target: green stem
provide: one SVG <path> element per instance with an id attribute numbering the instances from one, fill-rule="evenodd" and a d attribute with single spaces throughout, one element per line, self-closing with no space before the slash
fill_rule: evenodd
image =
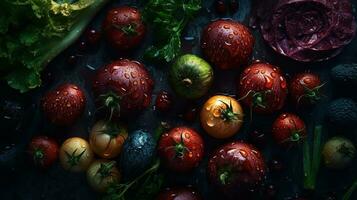
<path id="1" fill-rule="evenodd" d="M 354 191 L 356 190 L 357 186 L 357 179 L 351 186 L 348 190 L 344 195 L 342 198 L 342 200 L 349 200 L 351 197 Z"/>

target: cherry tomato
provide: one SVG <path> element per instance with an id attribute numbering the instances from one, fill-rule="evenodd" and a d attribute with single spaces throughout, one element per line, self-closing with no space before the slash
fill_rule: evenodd
<path id="1" fill-rule="evenodd" d="M 202 139 L 200 135 L 191 128 L 183 127 L 177 127 L 166 133 L 162 135 L 158 144 L 158 152 L 164 163 L 168 168 L 174 171 L 181 172 L 186 172 L 192 169 L 197 166 L 202 159 L 204 151 L 204 144 Z"/>
<path id="2" fill-rule="evenodd" d="M 284 105 L 287 94 L 287 85 L 286 80 L 279 69 L 279 68 L 269 64 L 260 62 L 256 62 L 245 69 L 241 75 L 238 84 L 238 95 L 244 104 L 249 107 L 254 111 L 258 113 L 265 114 L 270 114 L 275 112 L 281 109 Z"/>
<path id="3" fill-rule="evenodd" d="M 103 27 L 106 37 L 109 43 L 116 49 L 120 51 L 130 50 L 134 48 L 138 47 L 144 38 L 146 30 L 145 26 L 143 23 L 141 14 L 139 10 L 135 8 L 126 6 L 122 6 L 109 10 L 104 20 Z"/>
<path id="4" fill-rule="evenodd" d="M 291 146 L 295 143 L 299 143 L 305 139 L 307 135 L 306 128 L 304 121 L 302 120 L 297 116 L 293 114 L 287 113 L 283 113 L 274 121 L 272 130 L 272 134 L 274 138 L 277 143 L 286 146 Z"/>
<path id="5" fill-rule="evenodd" d="M 99 121 L 94 124 L 89 137 L 90 137 L 89 141 L 91 148 L 95 154 L 102 158 L 108 159 L 117 157 L 120 153 L 122 149 L 124 142 L 128 136 L 128 132 L 125 126 L 111 122 L 103 121 Z"/>
<path id="6" fill-rule="evenodd" d="M 98 160 L 92 163 L 89 167 L 87 171 L 87 180 L 90 186 L 95 190 L 99 192 L 106 192 L 106 191 L 110 185 L 114 183 L 118 183 L 120 180 L 121 176 L 116 166 L 116 162 L 114 161 Z"/>
<path id="7" fill-rule="evenodd" d="M 289 89 L 291 99 L 293 103 L 297 106 L 310 106 L 316 104 L 321 98 L 321 88 L 325 85 L 323 84 L 322 84 L 320 79 L 318 75 L 311 73 L 301 73 L 296 75 L 292 78 L 291 83 Z"/>
<path id="8" fill-rule="evenodd" d="M 81 138 L 77 137 L 73 137 L 68 139 L 62 144 L 62 145 L 60 149 L 60 153 L 59 155 L 61 164 L 64 169 L 74 172 L 78 172 L 87 170 L 93 159 L 93 154 L 91 149 L 87 141 Z"/>
<path id="9" fill-rule="evenodd" d="M 162 112 L 166 112 L 170 110 L 172 106 L 173 102 L 173 100 L 171 96 L 168 92 L 164 91 L 161 91 L 157 96 L 155 104 L 156 108 Z"/>
<path id="10" fill-rule="evenodd" d="M 32 139 L 30 143 L 28 151 L 35 165 L 40 167 L 43 168 L 47 168 L 51 166 L 57 160 L 58 156 L 59 148 L 57 142 L 51 138 L 50 138 L 46 136 L 37 136 Z"/>
<path id="11" fill-rule="evenodd" d="M 215 66 L 221 69 L 226 69 L 237 68 L 248 63 L 253 51 L 254 42 L 254 38 L 249 29 L 244 25 L 239 23 L 232 20 L 218 20 L 211 23 L 203 30 L 201 46 L 202 50 L 204 54 L 211 63 Z"/>
<path id="12" fill-rule="evenodd" d="M 72 84 L 63 84 L 54 89 L 47 92 L 42 99 L 42 108 L 45 115 L 51 122 L 57 125 L 69 125 L 74 123 L 82 114 L 85 108 L 86 100 L 84 92 L 79 86 Z"/>
<path id="13" fill-rule="evenodd" d="M 208 163 L 208 175 L 212 183 L 220 189 L 223 193 L 229 197 L 234 196 L 241 192 L 253 189 L 263 180 L 266 170 L 266 166 L 263 158 L 260 152 L 256 148 L 249 144 L 242 142 L 232 142 L 221 147 L 216 150 L 211 157 Z"/>
<path id="14" fill-rule="evenodd" d="M 162 191 L 161 191 L 156 199 L 157 200 L 200 200 L 202 199 L 200 195 L 194 190 L 190 187 L 175 187 L 173 188 L 166 188 Z"/>
<path id="15" fill-rule="evenodd" d="M 204 104 L 200 114 L 201 124 L 203 128 L 207 133 L 213 137 L 218 138 L 227 138 L 232 136 L 238 132 L 242 125 L 243 121 L 243 111 L 239 103 L 235 99 L 228 96 L 218 95 L 212 97 Z"/>

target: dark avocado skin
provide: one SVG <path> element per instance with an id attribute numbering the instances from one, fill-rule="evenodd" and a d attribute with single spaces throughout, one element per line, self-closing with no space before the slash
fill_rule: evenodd
<path id="1" fill-rule="evenodd" d="M 148 168 L 152 162 L 155 153 L 156 143 L 152 135 L 151 134 L 141 130 L 137 130 L 132 132 L 127 139 L 124 144 L 120 159 L 121 167 L 124 179 L 129 180 L 138 176 L 144 172 Z"/>
<path id="2" fill-rule="evenodd" d="M 331 76 L 334 82 L 339 85 L 341 86 L 356 87 L 357 85 L 357 64 L 340 64 L 342 65 L 338 65 L 331 69 Z"/>
<path id="3" fill-rule="evenodd" d="M 204 60 L 196 55 L 187 54 L 178 58 L 171 68 L 169 74 L 169 78 L 171 86 L 178 95 L 185 98 L 190 99 L 194 99 L 199 98 L 206 94 L 213 82 L 213 70 L 211 66 Z M 189 84 L 183 80 L 189 80 L 193 83 Z"/>
<path id="4" fill-rule="evenodd" d="M 342 98 L 332 101 L 328 107 L 327 116 L 329 122 L 336 128 L 341 129 L 345 129 L 352 128 L 357 122 L 357 106 L 355 102 L 351 99 L 347 98 Z"/>

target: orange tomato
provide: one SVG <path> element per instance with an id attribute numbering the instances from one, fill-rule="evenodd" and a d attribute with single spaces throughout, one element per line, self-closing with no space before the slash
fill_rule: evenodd
<path id="1" fill-rule="evenodd" d="M 203 107 L 201 111 L 200 118 L 201 124 L 203 128 L 207 133 L 213 137 L 221 139 L 230 137 L 237 133 L 241 127 L 243 122 L 243 111 L 241 106 L 238 101 L 231 97 L 227 96 L 220 95 L 216 95 L 207 100 Z"/>
<path id="2" fill-rule="evenodd" d="M 125 126 L 120 124 L 116 124 L 103 121 L 98 121 L 93 127 L 91 131 L 89 140 L 92 150 L 96 154 L 100 157 L 105 159 L 109 159 L 117 157 L 120 153 L 122 149 L 124 142 L 128 136 L 128 132 Z"/>

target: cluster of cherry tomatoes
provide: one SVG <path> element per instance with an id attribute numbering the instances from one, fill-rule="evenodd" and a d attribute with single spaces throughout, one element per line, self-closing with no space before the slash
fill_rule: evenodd
<path id="1" fill-rule="evenodd" d="M 177 64 L 177 70 L 172 70 L 172 77 L 176 79 L 170 84 L 189 99 L 200 98 L 207 92 L 213 81 L 210 64 L 220 70 L 244 68 L 237 82 L 237 98 L 224 95 L 216 95 L 209 98 L 201 108 L 200 117 L 201 126 L 206 133 L 217 139 L 230 138 L 238 133 L 249 113 L 244 113 L 243 106 L 252 113 L 263 114 L 277 113 L 286 104 L 289 89 L 291 103 L 298 107 L 312 106 L 321 98 L 320 88 L 324 85 L 316 74 L 302 73 L 295 75 L 288 84 L 280 68 L 266 62 L 259 61 L 251 63 L 250 60 L 253 52 L 254 38 L 249 29 L 241 23 L 230 20 L 217 20 L 212 22 L 203 30 L 201 43 L 202 51 L 208 62 L 197 58 L 187 57 Z M 55 162 L 58 156 L 64 169 L 75 172 L 87 171 L 89 184 L 98 191 L 105 191 L 112 182 L 120 182 L 121 175 L 114 160 L 119 156 L 127 139 L 130 135 L 125 125 L 117 120 L 134 116 L 151 105 L 154 81 L 142 62 L 128 59 L 121 59 L 112 62 L 97 70 L 92 83 L 92 90 L 97 108 L 97 114 L 103 119 L 94 124 L 89 135 L 89 141 L 76 137 L 69 138 L 59 147 L 56 141 L 43 135 L 32 140 L 29 151 L 35 164 L 47 168 Z M 240 192 L 253 188 L 263 180 L 266 173 L 266 165 L 260 151 L 250 144 L 240 141 L 232 141 L 218 148 L 210 157 L 207 168 L 208 176 L 212 184 L 216 185 L 220 191 L 228 196 L 233 196 Z M 205 154 L 203 140 L 200 133 L 190 127 L 176 127 L 161 135 L 157 143 L 157 152 L 165 167 L 172 171 L 182 173 L 190 171 L 199 165 Z M 146 31 L 139 10 L 131 7 L 123 6 L 109 10 L 103 24 L 103 30 L 107 40 L 112 47 L 120 52 L 134 50 L 142 41 Z M 43 96 L 41 104 L 43 112 L 49 122 L 61 126 L 69 126 L 75 123 L 83 114 L 88 96 L 80 86 L 70 83 L 65 83 L 49 91 Z M 307 137 L 305 124 L 296 114 L 282 113 L 272 125 L 272 136 L 280 146 L 292 146 Z M 190 189 L 175 188 L 159 195 L 158 199 L 172 199 L 171 194 L 182 195 L 188 199 L 199 199 L 198 194 Z M 163 91 L 156 98 L 156 108 L 163 112 L 170 111 L 172 102 L 172 95 Z M 194 72 L 205 77 L 192 77 L 188 79 Z M 96 37 L 89 37 L 90 41 L 99 39 Z M 98 36 L 93 32 L 90 36 Z M 100 159 L 94 161 L 95 157 Z"/>

